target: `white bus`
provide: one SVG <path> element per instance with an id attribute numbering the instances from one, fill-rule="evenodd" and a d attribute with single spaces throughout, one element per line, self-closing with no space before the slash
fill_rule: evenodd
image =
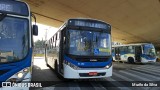
<path id="1" fill-rule="evenodd" d="M 154 45 L 150 43 L 141 43 L 137 44 L 132 44 L 120 45 L 116 45 L 112 46 L 112 52 L 113 60 L 117 61 L 120 60 L 125 62 L 134 63 L 139 63 L 137 62 L 143 63 L 156 62 L 156 54 Z"/>
<path id="2" fill-rule="evenodd" d="M 14 88 L 3 88 L 4 86 L 9 84 L 2 84 L 2 82 L 5 83 L 5 82 L 14 83 L 29 82 L 31 81 L 32 69 L 32 61 L 33 41 L 33 35 L 38 35 L 38 27 L 35 25 L 34 24 L 32 28 L 31 19 L 31 15 L 29 6 L 25 3 L 20 1 L 12 0 L 0 0 L 0 84 L 2 88 L 0 88 L 0 90 L 19 90 L 30 89 L 28 88 L 20 88 L 22 87 Z"/>
<path id="3" fill-rule="evenodd" d="M 112 65 L 111 44 L 111 26 L 108 24 L 104 22 L 98 20 L 88 19 L 70 19 L 65 23 L 64 23 L 62 27 L 54 34 L 52 38 L 49 39 L 46 43 L 46 55 L 45 53 L 47 66 L 49 66 L 52 68 L 54 68 L 57 73 L 67 79 L 72 79 L 93 78 L 100 78 L 112 76 Z"/>

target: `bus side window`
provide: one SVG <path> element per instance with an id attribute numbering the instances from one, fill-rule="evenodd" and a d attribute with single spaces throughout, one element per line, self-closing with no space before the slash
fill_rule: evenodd
<path id="1" fill-rule="evenodd" d="M 112 49 L 112 53 L 114 53 L 115 52 L 113 47 Z"/>
<path id="2" fill-rule="evenodd" d="M 124 52 L 127 53 L 128 53 L 127 47 L 124 47 Z"/>
<path id="3" fill-rule="evenodd" d="M 60 46 L 59 45 L 60 40 L 59 39 L 59 31 L 56 35 L 56 47 Z"/>
<path id="4" fill-rule="evenodd" d="M 129 53 L 129 46 L 126 46 L 126 52 Z"/>
<path id="5" fill-rule="evenodd" d="M 54 41 L 54 38 L 52 36 L 52 48 L 54 48 L 54 43 L 53 45 Z"/>
<path id="6" fill-rule="evenodd" d="M 58 34 L 57 32 L 55 39 L 56 38 L 57 41 L 57 34 Z"/>
<path id="7" fill-rule="evenodd" d="M 56 47 L 57 35 L 57 34 L 54 36 L 55 40 L 55 45 L 54 46 Z"/>
<path id="8" fill-rule="evenodd" d="M 128 49 L 129 54 L 130 53 L 134 53 L 134 47 L 133 46 L 129 46 Z"/>
<path id="9" fill-rule="evenodd" d="M 50 40 L 50 49 L 52 49 L 52 40 Z"/>
<path id="10" fill-rule="evenodd" d="M 51 50 L 51 40 L 49 40 L 49 46 Z"/>
<path id="11" fill-rule="evenodd" d="M 54 35 L 52 38 L 53 38 L 53 43 L 55 40 L 54 39 Z"/>
<path id="12" fill-rule="evenodd" d="M 60 33 L 58 31 L 57 36 L 57 40 L 59 40 Z"/>
<path id="13" fill-rule="evenodd" d="M 56 47 L 60 46 L 59 45 L 60 40 L 56 40 Z"/>
<path id="14" fill-rule="evenodd" d="M 52 37 L 50 40 L 51 44 L 50 42 L 51 46 L 51 50 L 52 48 Z"/>
<path id="15" fill-rule="evenodd" d="M 124 52 L 124 47 L 122 47 L 124 46 L 120 47 L 120 53 L 123 54 Z"/>
<path id="16" fill-rule="evenodd" d="M 48 51 L 50 48 L 50 41 L 48 41 Z"/>
<path id="17" fill-rule="evenodd" d="M 52 46 L 54 49 L 54 37 L 52 37 Z"/>

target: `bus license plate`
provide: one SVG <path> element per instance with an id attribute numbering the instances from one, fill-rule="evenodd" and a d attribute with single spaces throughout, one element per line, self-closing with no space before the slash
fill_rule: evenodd
<path id="1" fill-rule="evenodd" d="M 147 61 L 150 62 L 154 62 L 152 61 Z"/>
<path id="2" fill-rule="evenodd" d="M 89 72 L 89 75 L 92 76 L 96 76 L 97 74 L 97 72 Z"/>

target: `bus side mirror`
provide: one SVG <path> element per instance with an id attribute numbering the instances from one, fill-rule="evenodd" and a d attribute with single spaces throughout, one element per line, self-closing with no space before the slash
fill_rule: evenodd
<path id="1" fill-rule="evenodd" d="M 37 25 L 33 25 L 32 31 L 33 29 L 33 35 L 38 36 L 38 26 Z"/>

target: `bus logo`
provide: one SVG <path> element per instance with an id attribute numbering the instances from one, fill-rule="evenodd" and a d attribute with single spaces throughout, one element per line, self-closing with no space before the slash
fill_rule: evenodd
<path id="1" fill-rule="evenodd" d="M 90 61 L 94 61 L 93 62 L 97 61 L 97 59 L 90 59 Z"/>

